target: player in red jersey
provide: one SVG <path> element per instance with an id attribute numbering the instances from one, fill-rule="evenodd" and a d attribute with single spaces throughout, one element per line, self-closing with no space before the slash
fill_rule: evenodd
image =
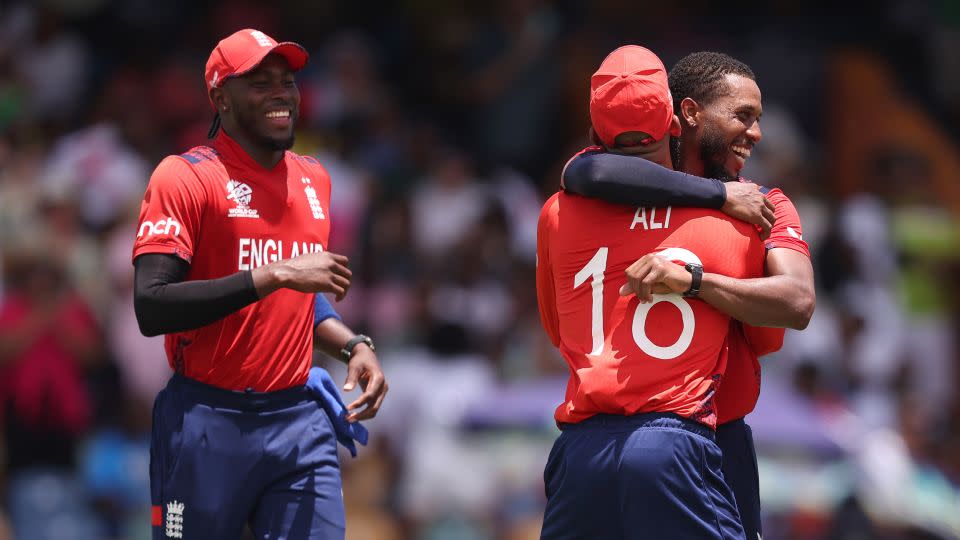
<path id="1" fill-rule="evenodd" d="M 696 297 L 703 272 L 720 273 L 739 279 L 762 276 L 763 246 L 754 226 L 711 210 L 665 207 L 626 207 L 560 192 L 549 199 L 542 210 L 538 227 L 537 293 L 543 326 L 569 365 L 571 374 L 564 401 L 554 414 L 561 430 L 545 469 L 547 504 L 541 538 L 744 538 L 733 496 L 721 474 L 720 451 L 713 439 L 716 420 L 714 394 L 725 371 L 729 317 Z M 598 134 L 617 152 L 642 154 L 670 168 L 667 134 L 679 132 L 662 63 L 652 52 L 638 46 L 625 46 L 609 54 L 591 80 L 591 121 Z M 620 296 L 627 267 L 648 253 L 694 278 L 682 295 Z"/>
<path id="2" fill-rule="evenodd" d="M 290 152 L 300 99 L 293 75 L 309 60 L 305 49 L 294 43 L 280 43 L 259 31 L 246 28 L 220 41 L 209 57 L 205 73 L 209 98 L 217 113 L 211 132 L 212 145 L 165 158 L 154 171 L 144 196 L 134 249 L 136 314 L 142 331 L 148 335 L 166 334 L 167 356 L 176 373 L 155 401 L 151 461 L 154 538 L 236 539 L 247 522 L 257 538 L 343 538 L 345 522 L 333 423 L 306 385 L 315 338 L 322 349 L 344 349 L 349 368 L 345 391 L 360 385 L 365 391 L 348 408 L 347 421 L 375 416 L 387 388 L 369 337 L 355 335 L 334 317 L 314 326 L 314 293 L 333 293 L 340 300 L 348 291 L 351 276 L 346 257 L 326 251 L 330 222 L 330 179 L 318 160 Z"/>
<path id="3" fill-rule="evenodd" d="M 606 152 L 602 145 L 587 149 L 569 162 L 562 179 L 568 191 L 623 204 L 644 204 L 651 200 L 676 205 L 721 208 L 732 215 L 749 218 L 749 201 L 740 200 L 744 186 L 754 186 L 737 176 L 753 146 L 762 139 L 758 121 L 762 112 L 760 92 L 750 67 L 722 53 L 700 52 L 683 57 L 670 72 L 670 83 L 675 105 L 683 118 L 681 144 L 675 148 L 675 160 L 684 172 L 708 176 L 710 180 L 667 170 L 645 161 Z M 718 417 L 717 441 L 723 452 L 723 475 L 734 491 L 748 539 L 761 537 L 759 483 L 752 435 L 743 418 L 755 408 L 760 388 L 760 367 L 758 356 L 774 351 L 782 344 L 783 328 L 803 329 L 808 323 L 815 305 L 812 268 L 797 211 L 789 199 L 778 189 L 760 188 L 775 213 L 775 220 L 753 213 L 755 223 L 774 221 L 766 242 L 766 277 L 747 281 L 705 273 L 701 287 L 701 298 L 734 318 L 728 339 L 729 357 L 725 377 L 716 397 Z M 627 271 L 631 285 L 626 292 L 648 297 L 649 293 L 686 289 L 690 277 L 655 259 L 640 260 Z"/>

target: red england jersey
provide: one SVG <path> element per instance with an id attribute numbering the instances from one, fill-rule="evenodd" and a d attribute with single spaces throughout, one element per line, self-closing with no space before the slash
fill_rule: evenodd
<path id="1" fill-rule="evenodd" d="M 290 152 L 271 170 L 264 169 L 221 130 L 212 147 L 197 147 L 184 154 L 165 158 L 153 172 L 142 203 L 133 257 L 149 253 L 173 254 L 191 264 L 186 280 L 215 279 L 280 260 L 326 249 L 329 233 L 330 180 L 327 173 L 317 160 Z M 170 365 L 175 371 L 203 383 L 234 390 L 274 391 L 305 383 L 312 358 L 313 295 L 282 288 L 267 297 L 202 328 L 167 335 L 165 343 Z"/>
<path id="2" fill-rule="evenodd" d="M 758 357 L 779 350 L 783 343 L 784 329 L 755 327 L 733 320 L 728 338 L 729 352 L 726 372 L 716 397 L 719 424 L 739 419 L 752 412 L 756 405 L 760 391 L 761 369 Z M 782 248 L 795 250 L 809 257 L 809 247 L 802 238 L 802 228 L 797 210 L 788 197 L 779 188 L 769 189 L 764 187 L 760 189 L 775 207 L 775 223 L 765 244 L 767 250 Z"/>
<path id="3" fill-rule="evenodd" d="M 691 208 L 631 208 L 559 192 L 548 200 L 541 213 L 538 228 L 537 294 L 543 326 L 566 360 L 571 372 L 564 401 L 556 410 L 555 419 L 562 423 L 576 423 L 598 413 L 629 415 L 647 412 L 671 412 L 715 426 L 716 420 L 713 396 L 725 369 L 727 336 L 730 318 L 699 299 L 686 299 L 679 295 L 657 295 L 652 304 L 640 304 L 635 295 L 620 297 L 618 290 L 626 282 L 625 269 L 648 252 L 660 253 L 672 261 L 700 262 L 706 271 L 738 278 L 761 277 L 763 272 L 763 247 L 755 228 L 716 211 Z"/>

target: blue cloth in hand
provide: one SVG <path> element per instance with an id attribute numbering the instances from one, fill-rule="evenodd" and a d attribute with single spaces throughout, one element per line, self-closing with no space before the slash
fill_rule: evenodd
<path id="1" fill-rule="evenodd" d="M 338 441 L 350 451 L 352 457 L 356 457 L 357 453 L 355 441 L 365 446 L 368 441 L 368 430 L 358 422 L 350 423 L 346 418 L 348 411 L 336 385 L 329 373 L 324 368 L 314 367 L 310 369 L 306 386 L 316 397 L 318 401 L 327 413 L 331 421 Z"/>

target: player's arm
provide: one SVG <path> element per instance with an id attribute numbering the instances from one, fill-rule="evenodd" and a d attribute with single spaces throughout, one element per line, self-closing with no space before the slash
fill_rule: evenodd
<path id="1" fill-rule="evenodd" d="M 354 347 L 348 363 L 348 372 L 343 391 L 352 391 L 358 383 L 363 391 L 359 397 L 347 406 L 349 412 L 347 419 L 351 422 L 375 417 L 389 388 L 374 350 L 365 343 L 361 342 Z M 345 325 L 324 295 L 318 293 L 315 297 L 314 338 L 314 346 L 333 358 L 342 359 L 341 351 L 356 334 Z"/>
<path id="2" fill-rule="evenodd" d="M 703 274 L 699 297 L 721 311 L 742 322 L 753 326 L 804 329 L 812 316 L 816 302 L 813 271 L 808 248 L 802 238 L 799 217 L 793 204 L 778 191 L 771 196 L 776 199 L 777 223 L 768 242 L 765 263 L 765 278 L 739 279 L 707 272 Z M 690 289 L 693 276 L 682 267 L 654 254 L 648 254 L 629 267 L 626 272 L 628 281 L 620 290 L 623 295 L 636 293 L 642 303 L 652 301 L 652 294 L 682 293 Z"/>
<path id="3" fill-rule="evenodd" d="M 768 235 L 775 219 L 774 207 L 762 194 L 756 184 L 734 181 L 724 183 L 715 179 L 707 179 L 668 169 L 641 157 L 598 151 L 588 151 L 575 156 L 563 170 L 561 184 L 567 192 L 620 204 L 635 206 L 666 206 L 697 207 L 718 209 L 733 217 L 760 227 L 764 238 Z"/>
<path id="4" fill-rule="evenodd" d="M 717 274 L 704 273 L 699 296 L 714 307 L 749 325 L 768 327 L 780 327 L 801 330 L 807 326 L 815 308 L 814 276 L 810 257 L 786 247 L 767 251 L 766 262 L 766 277 L 753 279 L 736 279 Z"/>
<path id="5" fill-rule="evenodd" d="M 717 274 L 704 272 L 698 296 L 717 309 L 744 323 L 755 326 L 789 328 L 801 330 L 807 327 L 815 306 L 815 297 L 812 266 L 809 257 L 793 250 L 781 248 L 769 251 L 766 258 L 767 277 L 748 279 L 739 279 Z M 683 293 L 690 289 L 693 276 L 681 266 L 656 254 L 647 254 L 627 269 L 627 282 L 620 290 L 622 296 L 636 293 L 641 302 L 651 302 L 653 294 Z"/>
<path id="6" fill-rule="evenodd" d="M 538 306 L 542 325 L 554 346 L 559 346 L 560 342 L 559 327 L 559 318 L 556 306 L 556 301 L 554 281 L 551 265 L 549 250 L 549 244 L 551 223 L 555 218 L 552 209 L 557 199 L 553 198 L 547 202 L 541 212 L 538 224 L 536 268 L 536 289 L 538 301 Z"/>
<path id="7" fill-rule="evenodd" d="M 258 300 L 250 271 L 239 272 L 219 279 L 185 281 L 189 267 L 187 262 L 174 255 L 155 253 L 148 253 L 137 257 L 134 262 L 135 269 L 134 286 L 134 307 L 140 329 L 144 335 L 150 336 L 195 329 L 216 321 Z"/>
<path id="8" fill-rule="evenodd" d="M 766 244 L 765 277 L 756 279 L 738 280 L 715 274 L 705 274 L 700 296 L 714 307 L 749 325 L 761 327 L 775 327 L 802 330 L 808 325 L 816 304 L 814 277 L 809 248 L 802 238 L 802 229 L 798 212 L 792 202 L 778 189 L 770 190 L 764 189 L 768 199 L 774 203 L 776 211 L 776 223 Z"/>
<path id="9" fill-rule="evenodd" d="M 341 299 L 349 287 L 351 275 L 346 257 L 328 252 L 304 254 L 289 260 L 279 261 L 248 271 L 242 271 L 221 278 L 206 280 L 186 280 L 190 264 L 175 255 L 159 253 L 146 253 L 135 258 L 134 307 L 140 329 L 144 335 L 150 336 L 196 329 L 214 322 L 251 304 L 282 288 L 288 288 L 302 292 L 331 292 Z"/>

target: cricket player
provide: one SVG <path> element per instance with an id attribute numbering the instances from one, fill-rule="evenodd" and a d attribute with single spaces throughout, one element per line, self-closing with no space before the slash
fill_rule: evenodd
<path id="1" fill-rule="evenodd" d="M 751 68 L 723 53 L 701 52 L 685 56 L 670 72 L 670 84 L 676 110 L 680 111 L 682 131 L 678 154 L 680 170 L 711 178 L 706 179 L 663 168 L 651 162 L 609 152 L 602 144 L 587 149 L 568 163 L 562 181 L 567 191 L 620 204 L 639 205 L 655 203 L 721 209 L 736 218 L 746 214 L 749 202 L 731 202 L 731 195 L 739 196 L 744 186 L 758 187 L 739 176 L 740 170 L 761 137 L 759 122 L 762 112 L 761 95 Z M 762 538 L 758 473 L 752 433 L 743 418 L 753 410 L 759 396 L 761 371 L 758 356 L 780 349 L 784 328 L 804 329 L 809 322 L 816 302 L 809 248 L 802 238 L 802 227 L 796 208 L 782 190 L 760 187 L 776 217 L 761 217 L 764 222 L 774 221 L 765 244 L 765 277 L 743 281 L 706 272 L 701 287 L 700 298 L 734 318 L 728 338 L 729 354 L 725 376 L 716 397 L 718 416 L 717 441 L 723 453 L 723 475 L 734 492 L 748 540 Z M 629 291 L 647 294 L 663 277 L 650 267 L 636 266 Z"/>
<path id="2" fill-rule="evenodd" d="M 349 422 L 375 416 L 388 389 L 369 337 L 354 334 L 334 316 L 314 327 L 314 293 L 332 293 L 339 300 L 348 292 L 351 276 L 346 257 L 326 251 L 330 225 L 330 179 L 319 161 L 290 152 L 301 99 L 293 75 L 309 61 L 305 49 L 292 42 L 279 43 L 260 31 L 245 28 L 220 41 L 208 57 L 205 73 L 208 96 L 217 113 L 211 131 L 212 144 L 161 161 L 152 176 L 143 199 L 133 254 L 135 269 L 135 309 L 142 332 L 147 335 L 166 334 L 166 352 L 175 373 L 154 404 L 150 470 L 154 538 L 236 540 L 247 522 L 256 538 L 343 539 L 345 522 L 335 431 L 317 396 L 306 387 L 314 338 L 321 348 L 340 350 L 349 367 L 344 391 L 360 385 L 364 393 L 347 407 Z"/>
<path id="3" fill-rule="evenodd" d="M 731 318 L 698 298 L 704 271 L 739 278 L 761 277 L 763 270 L 763 245 L 754 227 L 715 210 L 659 206 L 626 207 L 562 192 L 551 197 L 543 207 L 538 226 L 537 292 L 542 325 L 569 365 L 570 373 L 566 394 L 554 416 L 562 431 L 551 452 L 544 472 L 547 500 L 542 539 L 745 538 L 732 492 L 722 478 L 720 450 L 715 441 L 716 409 L 714 397 L 726 367 L 726 340 Z M 670 168 L 668 134 L 678 135 L 680 127 L 674 112 L 665 69 L 654 53 L 639 46 L 624 46 L 609 54 L 591 80 L 590 110 L 593 130 L 611 151 L 640 154 Z M 621 296 L 626 268 L 642 257 L 675 267 L 681 275 L 661 294 Z"/>

